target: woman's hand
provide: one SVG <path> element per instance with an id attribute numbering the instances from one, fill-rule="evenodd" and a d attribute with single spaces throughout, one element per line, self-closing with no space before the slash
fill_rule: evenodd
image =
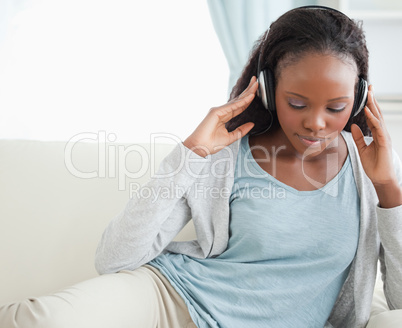
<path id="1" fill-rule="evenodd" d="M 363 134 L 360 129 L 356 124 L 352 125 L 351 130 L 354 140 L 357 146 L 363 167 L 367 175 L 372 182 L 376 190 L 381 206 L 387 208 L 394 207 L 402 204 L 402 192 L 400 187 L 398 181 L 393 164 L 392 149 L 391 139 L 386 127 L 380 108 L 373 94 L 372 85 L 369 89 L 367 105 L 364 109 L 368 126 L 372 132 L 373 140 L 369 145 L 366 145 Z"/>
<path id="2" fill-rule="evenodd" d="M 250 104 L 254 98 L 258 87 L 258 83 L 256 77 L 253 76 L 247 88 L 237 97 L 233 99 L 226 104 L 221 106 L 212 108 L 207 115 L 195 130 L 183 143 L 188 148 L 203 157 L 207 156 L 209 154 L 213 154 L 244 136 L 253 128 L 254 123 L 250 122 L 243 124 L 230 133 L 224 125 L 233 118 L 243 112 Z"/>

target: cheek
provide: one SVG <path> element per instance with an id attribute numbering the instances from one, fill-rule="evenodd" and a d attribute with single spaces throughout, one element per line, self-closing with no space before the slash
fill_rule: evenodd
<path id="1" fill-rule="evenodd" d="M 300 125 L 302 119 L 298 113 L 298 112 L 291 109 L 289 107 L 286 101 L 282 101 L 280 100 L 276 102 L 276 103 L 277 114 L 278 120 L 283 130 L 284 129 L 288 129 Z"/>
<path id="2" fill-rule="evenodd" d="M 343 130 L 348 121 L 349 120 L 351 111 L 347 110 L 349 111 L 345 111 L 339 114 L 339 116 L 334 118 L 332 124 L 339 130 Z"/>
<path id="3" fill-rule="evenodd" d="M 290 128 L 294 128 L 300 125 L 301 122 L 299 118 L 295 115 L 290 113 L 286 113 L 282 111 L 280 112 L 278 112 L 278 120 L 282 128 L 282 129 L 286 130 Z"/>
<path id="4" fill-rule="evenodd" d="M 303 127 L 303 121 L 301 117 L 294 113 L 285 113 L 282 111 L 278 116 L 278 120 L 282 130 L 287 137 L 290 138 L 296 133 L 300 134 Z"/>

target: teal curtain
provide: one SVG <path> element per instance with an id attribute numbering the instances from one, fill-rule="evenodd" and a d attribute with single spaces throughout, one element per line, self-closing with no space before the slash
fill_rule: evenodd
<path id="1" fill-rule="evenodd" d="M 221 45 L 229 66 L 230 73 L 228 85 L 228 93 L 229 93 L 239 77 L 243 68 L 247 61 L 251 49 L 254 43 L 262 33 L 268 29 L 271 22 L 290 9 L 298 6 L 317 3 L 317 1 L 293 0 L 208 0 L 208 6 L 213 25 Z"/>

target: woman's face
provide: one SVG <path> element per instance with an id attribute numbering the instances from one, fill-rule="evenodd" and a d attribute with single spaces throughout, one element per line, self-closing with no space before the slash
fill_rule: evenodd
<path id="1" fill-rule="evenodd" d="M 280 69 L 278 79 L 276 91 L 276 102 L 277 114 L 280 125 L 290 144 L 298 154 L 315 156 L 321 154 L 343 129 L 348 121 L 353 107 L 355 84 L 357 80 L 357 71 L 356 64 L 350 59 L 342 60 L 332 55 L 314 54 L 307 54 L 297 61 Z"/>

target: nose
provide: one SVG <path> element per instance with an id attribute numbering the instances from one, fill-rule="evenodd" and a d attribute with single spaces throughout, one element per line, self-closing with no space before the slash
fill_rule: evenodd
<path id="1" fill-rule="evenodd" d="M 306 111 L 306 115 L 304 119 L 304 127 L 309 130 L 313 132 L 317 132 L 322 130 L 326 128 L 325 114 L 319 111 L 313 111 L 315 110 L 307 112 Z"/>

